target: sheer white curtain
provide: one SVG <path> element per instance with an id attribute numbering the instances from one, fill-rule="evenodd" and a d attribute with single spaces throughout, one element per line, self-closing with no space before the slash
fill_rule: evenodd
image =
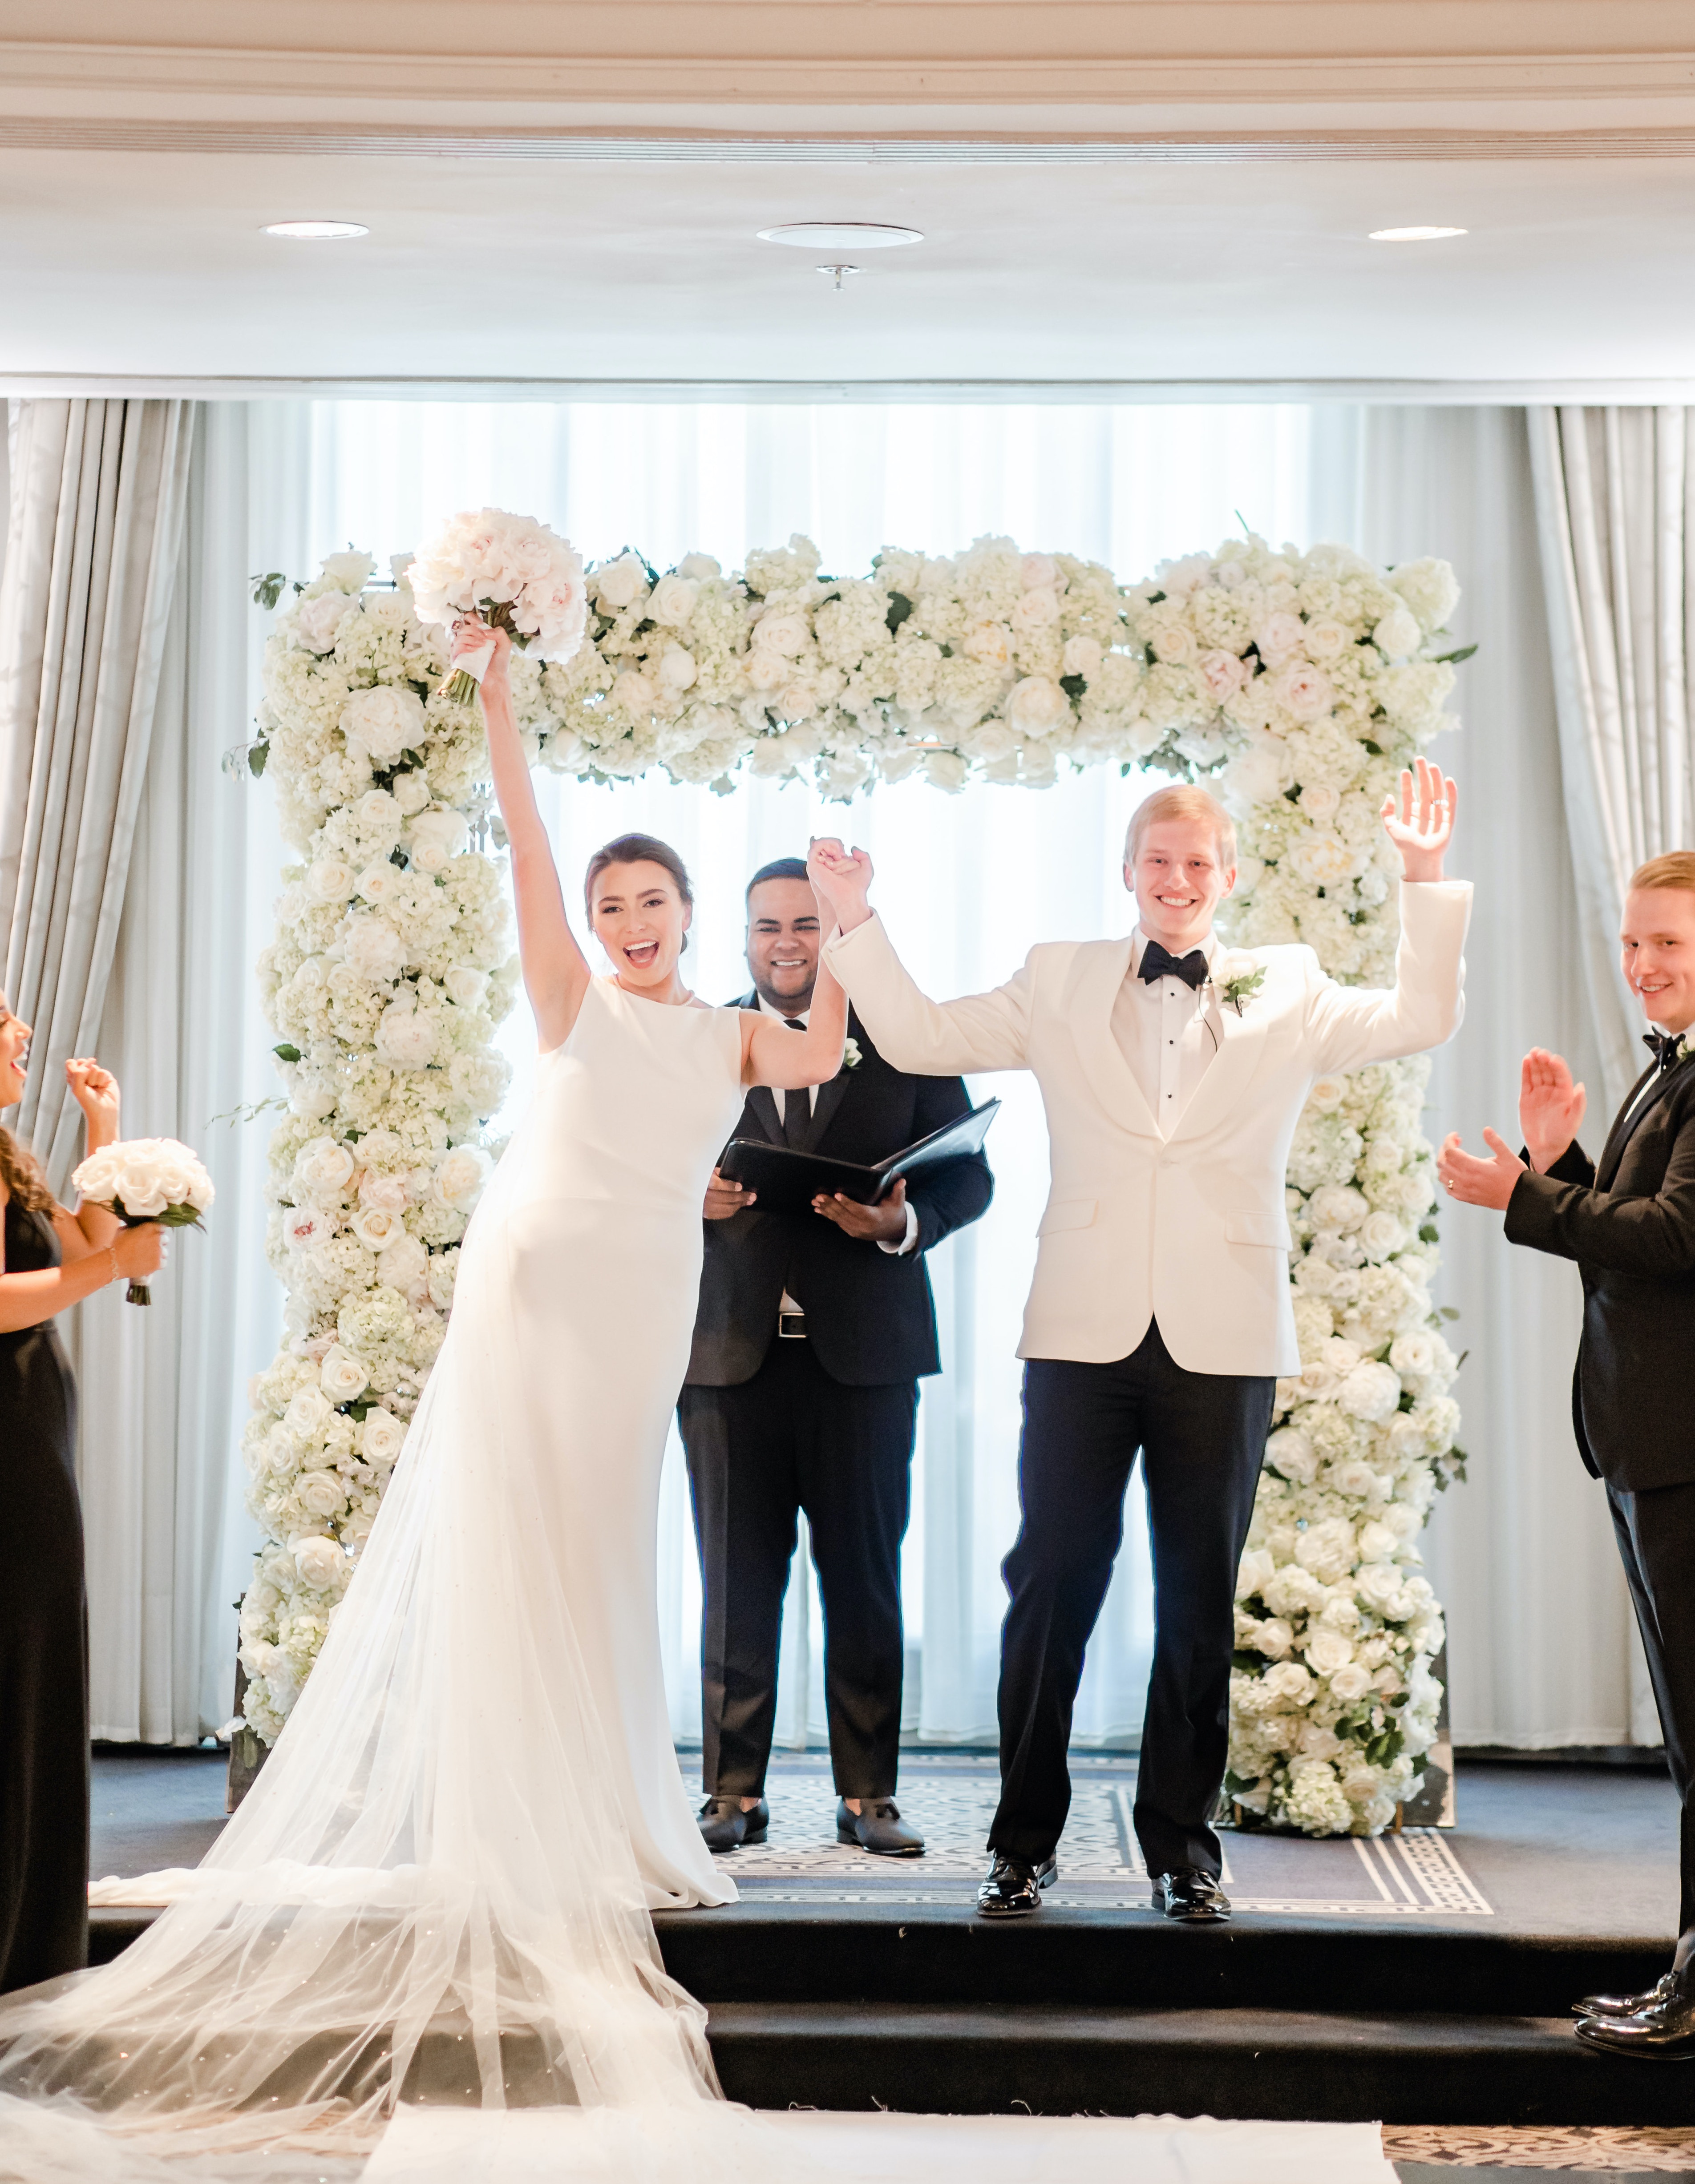
<path id="1" fill-rule="evenodd" d="M 487 501 L 538 512 L 596 556 L 635 543 L 661 565 L 696 547 L 736 565 L 749 547 L 805 531 L 818 542 L 828 568 L 862 569 L 884 542 L 951 552 L 984 532 L 1008 532 L 1032 548 L 1060 545 L 1135 573 L 1248 525 L 1275 538 L 1307 536 L 1309 412 L 1296 408 L 555 406 L 337 403 L 314 406 L 308 535 L 315 554 L 354 542 L 383 554 L 409 548 L 442 512 Z M 1097 772 L 1037 796 L 980 788 L 952 799 L 916 782 L 843 807 L 823 805 L 801 786 L 746 785 L 728 798 L 645 782 L 595 789 L 555 783 L 544 792 L 567 881 L 600 840 L 638 826 L 676 843 L 697 880 L 694 983 L 715 1000 L 745 990 L 741 894 L 749 873 L 768 857 L 801 851 L 811 832 L 845 830 L 878 860 L 881 906 L 916 972 L 936 993 L 966 991 L 1008 975 L 1036 939 L 1123 931 L 1129 914 L 1117 872 L 1125 821 L 1144 784 Z M 946 1370 L 924 1387 L 906 1583 L 909 1636 L 907 1730 L 937 1741 L 992 1739 L 998 1630 L 1005 1601 L 997 1567 L 1015 1532 L 1019 1369 L 1013 1355 L 1045 1179 L 1045 1137 L 1032 1085 L 1018 1078 L 973 1085 L 1006 1100 L 988 1146 L 998 1186 L 990 1215 L 932 1256 Z M 1145 1529 L 1136 1506 L 1079 1704 L 1079 1739 L 1117 1742 L 1139 1730 L 1146 1674 L 1150 1598 Z M 680 1451 L 673 1441 L 663 1497 L 661 1563 L 673 1720 L 680 1735 L 698 1734 L 698 1583 Z M 821 1635 L 801 1555 L 785 1631 L 782 1719 L 789 1736 L 822 1734 Z"/>

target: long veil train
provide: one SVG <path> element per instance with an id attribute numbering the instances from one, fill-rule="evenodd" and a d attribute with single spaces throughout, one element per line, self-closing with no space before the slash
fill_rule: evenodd
<path id="1" fill-rule="evenodd" d="M 0 2176 L 101 2179 L 192 2172 L 209 2176 L 281 2173 L 259 2150 L 287 2140 L 315 2158 L 302 2174 L 324 2176 L 323 2156 L 369 2153 L 398 2098 L 412 2103 L 573 2107 L 639 2117 L 654 2153 L 722 2119 L 700 2008 L 664 1973 L 624 1819 L 607 1785 L 606 1751 L 560 1577 L 549 1556 L 524 1427 L 525 1387 L 507 1309 L 514 1270 L 509 1201 L 525 1173 L 533 1109 L 496 1172 L 465 1241 L 451 1328 L 353 1584 L 285 1734 L 248 1797 L 198 1870 L 173 1876 L 170 1908 L 114 1964 L 0 2002 Z M 624 2142 L 616 2170 L 633 2177 L 649 2166 Z"/>

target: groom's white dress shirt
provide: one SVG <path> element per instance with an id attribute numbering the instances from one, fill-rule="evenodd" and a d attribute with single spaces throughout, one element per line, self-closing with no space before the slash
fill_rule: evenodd
<path id="1" fill-rule="evenodd" d="M 1285 1376 L 1300 1369 L 1289 1287 L 1285 1175 L 1291 1140 L 1309 1090 L 1317 1078 L 1432 1048 L 1451 1038 L 1463 1017 L 1463 944 L 1471 905 L 1469 883 L 1402 883 L 1396 986 L 1387 992 L 1341 987 L 1325 976 L 1310 947 L 1284 945 L 1248 950 L 1267 975 L 1240 1012 L 1168 978 L 1147 986 L 1131 977 L 1141 939 L 1038 945 L 1013 978 L 992 991 L 938 1005 L 913 984 L 877 916 L 827 943 L 828 959 L 881 1053 L 898 1069 L 937 1076 L 1028 1067 L 1040 1084 L 1050 1136 L 1051 1184 L 1019 1355 L 1107 1363 L 1133 1353 L 1155 1318 L 1175 1362 L 1198 1373 Z M 1177 1110 L 1168 1128 L 1158 1111 Z"/>

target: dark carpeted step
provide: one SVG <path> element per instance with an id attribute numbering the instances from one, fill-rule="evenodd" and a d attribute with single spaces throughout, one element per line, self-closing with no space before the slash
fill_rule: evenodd
<path id="1" fill-rule="evenodd" d="M 705 2002 L 883 1999 L 912 2003 L 1059 2003 L 1070 2006 L 1252 2007 L 1324 2012 L 1352 2009 L 1558 2016 L 1585 1992 L 1643 1989 L 1668 1965 L 1670 1943 L 1649 1936 L 1631 1941 L 1501 1934 L 1484 1920 L 1464 1929 L 1398 1920 L 1243 1917 L 1226 1928 L 1188 1929 L 1140 1912 L 1048 1909 L 1029 1919 L 997 1924 L 978 1918 L 968 1905 L 904 1910 L 861 1906 L 761 1906 L 755 1897 L 723 1910 L 661 1914 L 656 1921 L 667 1970 Z"/>
<path id="2" fill-rule="evenodd" d="M 964 2113 L 1170 2113 L 1228 2117 L 1436 2124 L 1683 2124 L 1695 2120 L 1695 2064 L 1658 2066 L 1597 2056 L 1576 2044 L 1569 2020 L 1225 2009 L 1156 2009 L 734 2003 L 711 2007 L 711 2043 L 726 2094 L 754 2105 Z"/>

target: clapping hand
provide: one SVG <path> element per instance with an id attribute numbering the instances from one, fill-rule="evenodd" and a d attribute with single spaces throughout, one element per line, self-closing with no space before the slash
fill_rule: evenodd
<path id="1" fill-rule="evenodd" d="M 808 877 L 817 896 L 844 933 L 866 922 L 871 914 L 867 894 L 874 872 L 869 854 L 857 848 L 849 852 L 838 838 L 814 838 L 809 847 Z"/>
<path id="2" fill-rule="evenodd" d="M 92 1057 L 69 1058 L 64 1066 L 67 1085 L 86 1117 L 87 1147 L 91 1152 L 117 1141 L 120 1109 L 120 1092 L 116 1078 Z"/>
<path id="3" fill-rule="evenodd" d="M 1521 1130 L 1533 1168 L 1546 1173 L 1575 1140 L 1586 1108 L 1586 1095 L 1583 1084 L 1574 1084 L 1570 1068 L 1561 1056 L 1537 1048 L 1525 1056 L 1522 1067 L 1519 1112 Z"/>
<path id="4" fill-rule="evenodd" d="M 1462 1202 L 1481 1205 L 1504 1211 L 1525 1167 L 1497 1133 L 1486 1127 L 1482 1134 L 1494 1156 L 1487 1161 L 1464 1152 L 1457 1133 L 1451 1133 L 1443 1141 L 1436 1161 L 1438 1176 L 1450 1196 Z"/>
<path id="5" fill-rule="evenodd" d="M 1457 810 L 1457 783 L 1421 755 L 1416 760 L 1416 785 L 1412 771 L 1402 771 L 1399 804 L 1392 794 L 1386 798 L 1381 814 L 1386 832 L 1401 854 L 1403 878 L 1409 882 L 1441 881 L 1444 853 L 1452 836 Z"/>

